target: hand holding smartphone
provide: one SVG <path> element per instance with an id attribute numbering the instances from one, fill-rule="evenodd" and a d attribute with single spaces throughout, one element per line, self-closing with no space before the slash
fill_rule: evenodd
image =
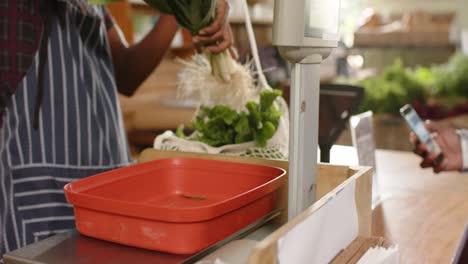
<path id="1" fill-rule="evenodd" d="M 400 110 L 401 115 L 402 115 L 416 136 L 418 137 L 419 141 L 425 145 L 428 151 L 435 153 L 437 157 L 436 162 L 441 162 L 443 159 L 443 154 L 439 146 L 425 126 L 424 123 L 411 105 L 404 105 Z"/>

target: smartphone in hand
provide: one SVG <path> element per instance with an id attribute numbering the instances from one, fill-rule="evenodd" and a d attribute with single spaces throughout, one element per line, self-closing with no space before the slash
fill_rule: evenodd
<path id="1" fill-rule="evenodd" d="M 399 110 L 401 114 L 408 124 L 421 143 L 425 144 L 427 150 L 434 153 L 439 157 L 442 153 L 440 148 L 436 141 L 432 137 L 431 133 L 427 129 L 424 124 L 424 123 L 419 116 L 412 106 L 408 104 L 404 106 Z"/>

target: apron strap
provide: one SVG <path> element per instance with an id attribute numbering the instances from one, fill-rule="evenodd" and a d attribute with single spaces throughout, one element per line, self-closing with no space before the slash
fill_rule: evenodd
<path id="1" fill-rule="evenodd" d="M 56 0 L 46 0 L 42 2 L 44 3 L 42 15 L 44 26 L 40 44 L 39 55 L 39 62 L 37 90 L 35 101 L 33 127 L 36 131 L 39 127 L 40 111 L 41 110 L 44 88 L 44 73 L 45 65 L 47 61 L 47 55 L 48 41 L 49 41 L 52 28 L 52 21 L 54 17 L 59 18 L 59 22 L 63 23 L 64 19 L 64 10 L 60 10 L 61 8 L 60 3 Z"/>

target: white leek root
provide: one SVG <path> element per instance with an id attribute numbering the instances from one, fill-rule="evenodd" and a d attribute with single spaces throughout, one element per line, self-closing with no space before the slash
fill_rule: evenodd
<path id="1" fill-rule="evenodd" d="M 227 50 L 223 52 L 218 54 L 206 53 L 205 56 L 210 60 L 212 68 L 212 74 L 219 79 L 225 82 L 230 82 L 232 74 L 234 74 L 237 69 L 236 65 L 236 61 L 232 58 L 230 53 Z"/>
<path id="2" fill-rule="evenodd" d="M 185 66 L 179 73 L 178 80 L 178 97 L 185 98 L 189 97 L 198 99 L 201 105 L 210 107 L 217 105 L 227 105 L 238 111 L 244 110 L 245 106 L 248 101 L 258 101 L 258 93 L 251 69 L 251 64 L 242 65 L 231 57 L 230 53 L 227 52 L 218 54 L 200 54 L 194 55 L 190 61 L 180 60 Z"/>

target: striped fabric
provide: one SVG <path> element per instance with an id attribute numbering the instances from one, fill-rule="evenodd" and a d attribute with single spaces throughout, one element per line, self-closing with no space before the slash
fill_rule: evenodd
<path id="1" fill-rule="evenodd" d="M 44 18 L 45 14 L 41 14 L 42 9 L 44 13 L 45 3 L 53 6 L 56 2 L 63 3 L 55 0 L 0 0 L 0 116 L 13 93 L 17 90 L 17 85 L 25 75 L 32 64 L 34 59 L 34 55 L 38 50 L 41 37 L 44 32 Z M 72 5 L 83 13 L 93 15 L 94 9 L 81 0 L 69 0 L 68 4 Z M 114 25 L 113 17 L 108 13 L 106 8 L 103 8 L 105 25 L 108 29 Z M 0 119 L 0 127 L 2 125 Z M 85 30 L 82 31 L 86 34 Z"/>
<path id="2" fill-rule="evenodd" d="M 68 182 L 131 163 L 126 140 L 117 94 L 109 48 L 107 41 L 102 9 L 93 7 L 91 13 L 85 13 L 79 8 L 64 1 L 67 5 L 64 24 L 53 20 L 44 75 L 44 93 L 38 130 L 33 129 L 32 124 L 35 97 L 37 88 L 38 60 L 36 55 L 33 64 L 20 84 L 18 89 L 7 106 L 3 117 L 4 125 L 0 129 L 0 257 L 3 253 L 19 248 L 47 237 L 74 228 L 74 220 L 72 208 L 66 201 L 63 192 L 63 186 Z"/>

